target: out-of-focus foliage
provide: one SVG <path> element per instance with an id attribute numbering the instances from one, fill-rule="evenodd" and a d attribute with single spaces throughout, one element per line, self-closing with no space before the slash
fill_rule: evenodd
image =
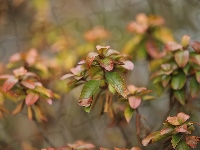
<path id="1" fill-rule="evenodd" d="M 142 13 L 136 16 L 136 20 L 131 22 L 127 25 L 127 29 L 130 33 L 134 34 L 133 38 L 127 41 L 122 50 L 124 54 L 130 54 L 133 58 L 133 60 L 144 59 L 152 60 L 153 59 L 157 59 L 163 57 L 166 53 L 162 49 L 165 43 L 171 41 L 173 43 L 174 39 L 170 30 L 164 26 L 165 21 L 162 17 L 154 15 L 150 15 L 148 16 Z"/>

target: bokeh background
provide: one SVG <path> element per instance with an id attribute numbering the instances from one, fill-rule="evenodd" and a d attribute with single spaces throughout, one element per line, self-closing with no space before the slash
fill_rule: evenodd
<path id="1" fill-rule="evenodd" d="M 184 1 L 174 0 L 112 0 L 108 1 L 104 0 L 0 0 L 0 62 L 6 64 L 12 54 L 29 50 L 36 47 L 42 57 L 47 57 L 53 60 L 56 56 L 64 60 L 61 65 L 64 69 L 64 73 L 76 64 L 88 52 L 94 50 L 94 44 L 109 45 L 114 49 L 121 51 L 127 40 L 134 35 L 127 32 L 126 27 L 129 22 L 133 20 L 138 13 L 153 14 L 162 16 L 165 20 L 165 25 L 170 28 L 176 40 L 179 41 L 184 34 L 189 34 L 192 40 L 200 40 L 200 1 L 196 0 L 188 0 Z M 77 140 L 84 140 L 89 141 L 97 146 L 107 147 L 111 148 L 116 147 L 126 147 L 126 141 L 124 141 L 121 130 L 116 126 L 109 126 L 109 119 L 107 115 L 99 116 L 98 109 L 88 114 L 78 104 L 80 89 L 76 89 L 67 94 L 61 92 L 62 100 L 53 102 L 53 105 L 45 108 L 48 113 L 48 123 L 42 124 L 42 130 L 43 134 L 47 135 L 53 144 L 57 147 L 71 143 Z M 28 120 L 25 111 L 15 116 L 8 115 L 0 120 L 0 145 L 1 149 L 18 150 L 36 150 L 50 146 L 43 139 L 34 122 Z M 153 101 L 142 105 L 138 109 L 146 120 L 150 131 L 158 130 L 165 114 L 168 110 L 168 95 L 167 93 Z M 136 61 L 134 70 L 128 76 L 127 81 L 137 86 L 148 86 L 149 80 L 148 61 Z M 106 40 L 91 44 L 84 38 L 84 34 L 96 26 L 100 26 L 105 28 L 109 32 L 109 36 Z M 133 146 L 140 146 L 137 140 L 135 128 L 135 118 L 134 116 L 129 125 L 124 126 L 124 131 L 128 136 Z M 7 104 L 12 111 L 16 104 L 6 100 L 6 106 Z M 157 144 L 153 144 L 143 149 L 159 149 Z M 66 89 L 65 81 L 64 83 L 59 85 L 60 90 Z M 54 80 L 47 86 L 54 88 Z M 55 71 L 59 81 L 62 74 L 57 74 Z M 50 66 L 56 65 L 51 61 Z M 198 120 L 199 116 L 193 116 Z M 66 52 L 60 53 L 61 50 Z"/>

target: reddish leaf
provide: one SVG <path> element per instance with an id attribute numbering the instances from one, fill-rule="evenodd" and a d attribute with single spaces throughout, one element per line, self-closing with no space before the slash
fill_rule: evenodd
<path id="1" fill-rule="evenodd" d="M 81 60 L 83 61 L 78 62 L 78 65 L 81 65 L 86 63 L 86 60 Z"/>
<path id="2" fill-rule="evenodd" d="M 200 54 L 200 42 L 194 41 L 190 43 L 190 44 L 196 53 Z"/>
<path id="3" fill-rule="evenodd" d="M 20 60 L 21 58 L 21 54 L 20 53 L 16 53 L 14 54 L 9 58 L 9 62 L 15 62 Z"/>
<path id="4" fill-rule="evenodd" d="M 20 82 L 22 85 L 30 89 L 34 89 L 35 88 L 35 84 L 31 81 L 24 81 Z"/>
<path id="5" fill-rule="evenodd" d="M 13 70 L 14 75 L 17 76 L 21 76 L 26 74 L 27 72 L 27 71 L 24 67 L 20 67 L 20 68 Z"/>
<path id="6" fill-rule="evenodd" d="M 29 94 L 27 95 L 25 100 L 26 104 L 26 105 L 30 106 L 28 105 L 33 105 L 39 98 L 39 94 L 34 93 L 30 92 L 31 93 L 27 93 Z"/>
<path id="7" fill-rule="evenodd" d="M 138 106 L 139 108 L 139 106 L 141 102 L 141 98 L 139 97 L 131 96 L 128 98 L 129 104 L 131 107 L 131 108 L 136 109 Z"/>
<path id="8" fill-rule="evenodd" d="M 91 105 L 92 101 L 92 97 L 88 98 L 79 100 L 79 104 L 80 106 L 89 107 Z"/>
<path id="9" fill-rule="evenodd" d="M 200 141 L 200 137 L 194 136 L 187 136 L 186 139 L 187 146 L 188 145 L 192 148 L 196 148 L 197 145 Z"/>
<path id="10" fill-rule="evenodd" d="M 182 49 L 182 45 L 178 44 L 174 42 L 168 42 L 165 46 L 166 50 L 171 51 L 173 51 L 177 50 Z"/>
<path id="11" fill-rule="evenodd" d="M 177 119 L 179 122 L 181 124 L 187 121 L 190 117 L 190 116 L 182 112 L 180 112 L 179 114 L 178 112 Z"/>
<path id="12" fill-rule="evenodd" d="M 6 74 L 2 75 L 0 75 L 0 79 L 7 79 L 15 76 L 7 74 Z"/>
<path id="13" fill-rule="evenodd" d="M 187 124 L 182 124 L 184 125 L 181 125 L 175 128 L 175 131 L 182 133 L 187 132 Z"/>
<path id="14" fill-rule="evenodd" d="M 114 61 L 113 63 L 112 59 L 108 58 L 104 58 L 104 59 L 99 60 L 100 65 L 108 71 L 112 71 L 114 67 Z"/>
<path id="15" fill-rule="evenodd" d="M 128 70 L 133 70 L 134 66 L 134 64 L 130 61 L 127 60 L 127 61 L 122 62 L 125 64 L 123 65 L 121 66 Z"/>
<path id="16" fill-rule="evenodd" d="M 70 70 L 73 74 L 77 76 L 81 74 L 81 71 L 82 73 L 85 69 L 84 66 L 80 65 L 76 66 L 75 68 L 71 68 Z"/>
<path id="17" fill-rule="evenodd" d="M 189 58 L 189 51 L 187 50 L 183 51 L 179 51 L 175 53 L 175 60 L 179 67 L 181 68 L 185 67 L 188 62 Z"/>
<path id="18" fill-rule="evenodd" d="M 66 74 L 60 78 L 62 79 L 60 80 L 64 80 L 73 76 L 75 75 L 73 74 Z"/>
<path id="19" fill-rule="evenodd" d="M 86 63 L 89 68 L 91 67 L 93 60 L 94 62 L 95 57 L 99 55 L 98 53 L 94 52 L 90 52 L 86 57 Z"/>
<path id="20" fill-rule="evenodd" d="M 174 129 L 170 127 L 169 127 L 162 129 L 160 132 L 161 135 L 167 134 L 173 131 Z"/>
<path id="21" fill-rule="evenodd" d="M 12 78 L 8 78 L 4 83 L 2 89 L 6 92 L 10 90 L 18 81 L 18 79 L 14 77 L 10 77 Z"/>

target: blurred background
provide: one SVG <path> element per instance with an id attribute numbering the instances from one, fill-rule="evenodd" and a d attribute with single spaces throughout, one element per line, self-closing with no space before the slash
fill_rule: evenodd
<path id="1" fill-rule="evenodd" d="M 107 115 L 100 116 L 98 109 L 88 114 L 78 104 L 80 89 L 76 89 L 65 95 L 66 88 L 66 81 L 58 81 L 62 75 L 68 72 L 70 68 L 75 66 L 78 61 L 84 58 L 87 53 L 95 50 L 95 45 L 111 46 L 111 48 L 122 51 L 125 43 L 134 35 L 127 31 L 127 24 L 135 19 L 136 15 L 140 13 L 158 15 L 164 18 L 166 27 L 170 29 L 176 41 L 180 42 L 181 37 L 185 34 L 189 34 L 192 40 L 200 40 L 200 1 L 196 0 L 188 0 L 184 1 L 174 0 L 112 0 L 108 1 L 104 0 L 9 0 L 0 0 L 0 63 L 7 64 L 11 56 L 16 53 L 28 51 L 33 48 L 37 49 L 42 62 L 47 68 L 40 66 L 42 72 L 40 75 L 46 82 L 48 87 L 60 94 L 62 99 L 53 102 L 52 106 L 44 106 L 47 113 L 48 122 L 43 124 L 41 130 L 38 129 L 34 122 L 28 120 L 25 111 L 15 116 L 8 115 L 0 120 L 0 145 L 1 149 L 15 150 L 35 150 L 51 146 L 44 139 L 39 132 L 43 132 L 49 139 L 54 146 L 57 147 L 79 140 L 89 141 L 98 147 L 99 146 L 111 148 L 116 147 L 126 147 L 127 144 L 123 137 L 124 132 L 128 137 L 132 146 L 141 146 L 136 137 L 135 122 L 135 116 L 128 125 L 124 125 L 124 131 L 122 131 L 116 126 L 110 126 L 110 121 Z M 168 94 L 166 93 L 155 100 L 141 105 L 139 110 L 144 118 L 150 132 L 160 129 L 161 124 L 168 109 Z M 149 86 L 149 79 L 148 62 L 145 60 L 134 61 L 135 67 L 133 71 L 128 74 L 127 82 L 139 86 Z M 14 102 L 5 100 L 5 104 L 9 110 L 13 110 L 16 105 Z M 158 149 L 157 144 L 153 144 L 143 149 Z M 49 78 L 49 73 L 54 76 L 54 79 Z M 200 116 L 193 116 L 197 121 Z M 146 130 L 144 136 L 146 135 Z"/>

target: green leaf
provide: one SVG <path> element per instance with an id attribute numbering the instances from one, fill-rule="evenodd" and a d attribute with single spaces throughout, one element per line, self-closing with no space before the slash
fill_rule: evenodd
<path id="1" fill-rule="evenodd" d="M 176 134 L 172 136 L 172 138 L 171 142 L 174 149 L 175 149 L 178 143 L 180 142 L 181 138 L 181 134 Z"/>
<path id="2" fill-rule="evenodd" d="M 187 75 L 190 68 L 189 62 L 183 69 L 184 73 Z"/>
<path id="3" fill-rule="evenodd" d="M 128 105 L 127 105 L 124 111 L 124 115 L 127 122 L 129 123 L 133 115 L 135 110 L 133 109 Z"/>
<path id="4" fill-rule="evenodd" d="M 162 94 L 164 90 L 164 86 L 163 88 L 162 83 L 159 83 L 155 84 L 156 93 L 159 98 Z"/>
<path id="5" fill-rule="evenodd" d="M 190 83 L 190 93 L 192 98 L 196 98 L 198 95 L 200 90 L 200 86 L 196 79 L 196 77 L 192 77 Z"/>
<path id="6" fill-rule="evenodd" d="M 189 146 L 185 143 L 187 142 L 179 142 L 176 148 L 176 150 L 189 150 Z"/>
<path id="7" fill-rule="evenodd" d="M 196 79 L 199 84 L 200 82 L 200 71 L 197 71 L 196 74 Z"/>
<path id="8" fill-rule="evenodd" d="M 186 74 L 185 76 L 184 72 L 180 71 L 182 72 L 180 72 L 177 74 L 172 76 L 171 84 L 172 88 L 172 89 L 177 90 L 178 90 L 182 89 L 185 84 L 186 80 Z"/>
<path id="9" fill-rule="evenodd" d="M 127 90 L 126 85 L 123 78 L 116 72 L 106 72 L 105 75 L 106 79 L 110 85 L 114 87 L 117 92 L 125 98 L 127 98 Z"/>
<path id="10" fill-rule="evenodd" d="M 185 105 L 185 94 L 183 89 L 179 90 L 175 90 L 174 93 L 175 98 L 179 101 L 180 104 Z"/>
<path id="11" fill-rule="evenodd" d="M 83 108 L 88 114 L 91 110 L 92 106 L 91 105 L 88 107 L 83 107 Z"/>
<path id="12" fill-rule="evenodd" d="M 85 99 L 87 99 L 93 96 L 98 89 L 100 85 L 100 80 L 91 80 L 87 82 L 86 82 L 83 87 L 82 92 L 81 90 L 80 100 Z"/>

